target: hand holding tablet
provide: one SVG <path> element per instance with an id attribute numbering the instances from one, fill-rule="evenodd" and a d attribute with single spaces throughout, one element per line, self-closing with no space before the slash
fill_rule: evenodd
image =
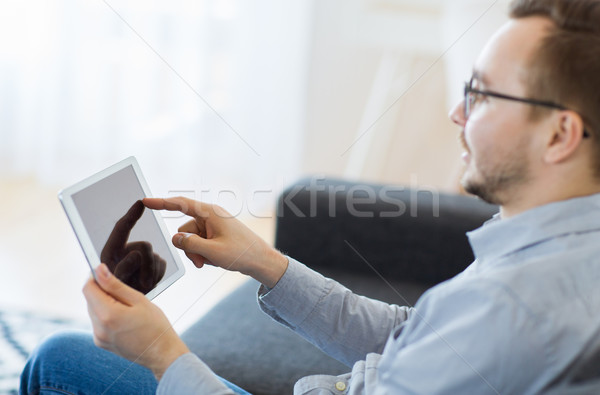
<path id="1" fill-rule="evenodd" d="M 187 255 L 198 268 L 208 264 L 250 275 L 269 287 L 275 286 L 287 268 L 288 262 L 286 257 L 270 246 L 242 223 L 218 206 L 180 197 L 165 199 L 149 198 L 150 193 L 135 159 L 129 158 L 61 192 L 59 197 L 90 265 L 95 279 L 89 279 L 83 289 L 93 327 L 95 344 L 151 369 L 158 381 L 173 361 L 190 351 L 173 329 L 164 313 L 154 304 L 149 301 L 183 275 L 184 269 L 175 248 L 171 244 L 159 210 L 179 211 L 191 217 L 173 237 L 173 243 Z"/>
<path id="2" fill-rule="evenodd" d="M 141 200 L 150 196 L 150 191 L 144 179 L 139 166 L 134 157 L 130 157 L 60 192 L 59 198 L 93 272 L 102 261 L 123 282 L 143 293 L 151 300 L 182 276 L 185 270 L 177 252 L 172 246 L 163 220 L 158 211 L 146 210 Z"/>

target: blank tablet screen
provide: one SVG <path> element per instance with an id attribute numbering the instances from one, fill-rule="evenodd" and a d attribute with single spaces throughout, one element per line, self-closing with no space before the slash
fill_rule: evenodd
<path id="1" fill-rule="evenodd" d="M 147 293 L 178 270 L 177 266 L 157 221 L 150 209 L 144 208 L 140 201 L 145 195 L 132 166 L 130 165 L 72 195 L 73 201 L 97 254 L 103 263 L 124 282 L 142 292 Z"/>

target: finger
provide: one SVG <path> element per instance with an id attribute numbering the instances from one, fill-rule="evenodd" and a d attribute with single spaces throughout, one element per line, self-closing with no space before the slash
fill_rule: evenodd
<path id="1" fill-rule="evenodd" d="M 114 312 L 119 303 L 105 293 L 104 292 L 93 279 L 87 281 L 83 289 L 83 293 L 86 300 L 88 314 L 91 320 L 94 334 L 94 343 L 101 348 L 106 348 L 109 346 L 104 342 L 97 338 L 96 333 L 102 331 L 106 322 L 109 322 L 111 316 L 114 316 Z M 105 298 L 109 298 L 109 300 L 105 300 Z"/>
<path id="2" fill-rule="evenodd" d="M 145 261 L 138 275 L 138 280 L 140 287 L 138 290 L 142 291 L 143 293 L 147 293 L 156 287 L 159 281 L 162 277 L 165 271 L 166 266 L 166 262 L 157 254 L 153 252 L 151 260 Z"/>
<path id="3" fill-rule="evenodd" d="M 135 242 L 127 243 L 126 248 L 127 251 L 137 251 L 141 254 L 142 258 L 142 263 L 148 263 L 152 261 L 153 257 L 153 250 L 152 246 L 149 242 L 143 241 L 137 241 Z"/>
<path id="4" fill-rule="evenodd" d="M 206 260 L 203 256 L 186 252 L 185 254 L 196 267 L 199 268 L 203 267 Z"/>
<path id="5" fill-rule="evenodd" d="M 141 292 L 146 293 L 153 289 L 163 277 L 166 271 L 166 261 L 162 259 L 159 255 L 153 252 L 152 246 L 149 242 L 138 241 L 138 242 L 127 243 L 126 249 L 131 252 L 135 251 L 138 255 L 139 253 L 140 263 L 136 268 L 135 281 L 128 282 L 122 277 L 117 277 L 129 285 Z"/>
<path id="6" fill-rule="evenodd" d="M 105 264 L 101 264 L 96 270 L 96 276 L 98 280 L 98 284 L 106 293 L 122 303 L 129 306 L 139 303 L 145 300 L 144 294 L 126 285 L 110 272 Z"/>
<path id="7" fill-rule="evenodd" d="M 137 271 L 130 281 L 125 281 L 128 285 L 145 294 L 152 290 L 156 284 L 154 281 L 155 273 L 154 275 L 155 266 L 153 249 L 150 243 L 142 241 L 127 243 L 126 249 L 129 251 L 136 251 L 140 256 L 140 264 Z"/>
<path id="8" fill-rule="evenodd" d="M 206 239 L 198 235 L 191 233 L 180 232 L 175 234 L 172 238 L 172 242 L 174 246 L 187 252 L 204 256 L 210 255 L 211 249 L 214 245 L 215 242 L 212 240 Z"/>
<path id="9" fill-rule="evenodd" d="M 112 309 L 121 304 L 121 303 L 104 291 L 95 280 L 91 277 L 84 286 L 82 291 L 86 300 L 89 312 L 93 320 L 94 320 L 100 317 L 106 317 Z"/>
<path id="10" fill-rule="evenodd" d="M 110 342 L 106 342 L 106 329 L 114 318 L 122 315 L 127 307 L 104 291 L 92 277 L 86 283 L 83 289 L 83 293 L 87 303 L 87 310 L 92 322 L 94 337 L 94 343 L 99 347 L 110 350 Z"/>
<path id="11" fill-rule="evenodd" d="M 114 275 L 123 282 L 132 286 L 131 278 L 138 272 L 142 265 L 142 255 L 138 250 L 130 251 L 122 261 L 118 263 L 114 271 Z"/>
<path id="12" fill-rule="evenodd" d="M 154 271 L 154 285 L 158 284 L 163 277 L 166 271 L 166 261 L 159 256 L 159 255 L 155 253 L 154 256 L 154 264 L 155 262 Z"/>
<path id="13" fill-rule="evenodd" d="M 142 202 L 146 207 L 157 210 L 179 211 L 186 215 L 198 218 L 206 218 L 211 210 L 212 205 L 184 197 L 175 197 L 171 198 L 144 198 Z"/>
<path id="14" fill-rule="evenodd" d="M 145 208 L 141 200 L 137 200 L 130 208 L 125 215 L 118 220 L 113 229 L 101 253 L 101 260 L 106 262 L 113 259 L 113 254 L 117 254 L 120 249 L 124 248 L 132 229 L 142 215 Z"/>
<path id="15" fill-rule="evenodd" d="M 194 219 L 187 222 L 178 228 L 178 232 L 190 233 L 194 233 L 203 236 L 201 237 L 206 237 L 206 229 L 204 221 L 199 221 Z"/>

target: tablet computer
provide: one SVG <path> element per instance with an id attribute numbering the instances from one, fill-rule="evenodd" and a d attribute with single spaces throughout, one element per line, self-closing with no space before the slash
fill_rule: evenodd
<path id="1" fill-rule="evenodd" d="M 144 294 L 150 299 L 158 295 L 184 274 L 185 270 L 179 255 L 172 245 L 163 219 L 157 211 L 145 208 L 140 199 L 151 196 L 149 188 L 145 181 L 138 163 L 134 157 L 130 157 L 59 192 L 59 198 L 94 275 L 95 268 L 101 263 L 105 263 L 111 271 L 121 280 Z"/>

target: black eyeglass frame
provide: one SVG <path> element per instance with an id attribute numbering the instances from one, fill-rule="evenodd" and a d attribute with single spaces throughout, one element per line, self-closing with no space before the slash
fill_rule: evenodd
<path id="1" fill-rule="evenodd" d="M 469 80 L 471 81 L 465 82 L 464 91 L 464 118 L 468 120 L 471 110 L 471 104 L 469 100 L 469 94 L 473 93 L 485 96 L 488 96 L 506 100 L 519 102 L 527 104 L 534 105 L 562 110 L 569 110 L 566 107 L 553 102 L 517 97 L 486 90 L 480 90 L 472 88 L 473 79 Z M 591 137 L 589 133 L 584 127 L 583 136 L 585 138 Z"/>

